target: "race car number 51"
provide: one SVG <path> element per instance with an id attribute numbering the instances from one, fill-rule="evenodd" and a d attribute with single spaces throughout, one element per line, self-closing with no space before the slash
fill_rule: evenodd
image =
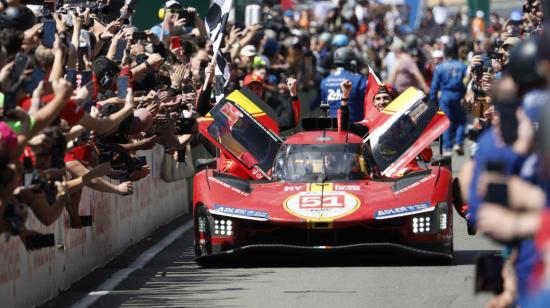
<path id="1" fill-rule="evenodd" d="M 289 197 L 284 204 L 284 208 L 290 213 L 296 216 L 306 219 L 333 219 L 349 215 L 359 208 L 360 204 L 359 199 L 355 196 L 349 193 L 341 191 L 319 192 L 300 192 Z"/>
<path id="2" fill-rule="evenodd" d="M 310 196 L 299 196 L 300 200 L 299 199 L 299 204 L 300 208 L 312 208 L 323 207 L 340 208 L 344 207 L 345 201 L 345 196 L 341 195 L 328 196 L 324 195 L 321 200 L 321 195 L 312 195 Z"/>

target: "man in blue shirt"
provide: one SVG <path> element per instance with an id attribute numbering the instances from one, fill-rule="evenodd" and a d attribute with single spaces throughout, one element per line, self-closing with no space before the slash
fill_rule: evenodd
<path id="1" fill-rule="evenodd" d="M 340 47 L 334 53 L 333 60 L 336 71 L 322 80 L 321 85 L 321 97 L 322 101 L 329 104 L 329 114 L 332 118 L 337 116 L 337 112 L 340 106 L 342 97 L 342 92 L 340 88 L 341 83 L 346 80 L 350 80 L 352 84 L 351 92 L 348 101 L 348 105 L 350 117 L 350 122 L 355 122 L 363 120 L 364 116 L 364 100 L 367 87 L 367 77 L 361 75 L 353 72 L 357 65 L 358 61 L 353 50 L 347 47 Z"/>
<path id="2" fill-rule="evenodd" d="M 461 101 L 467 91 L 464 82 L 467 70 L 467 65 L 458 60 L 458 47 L 455 42 L 450 42 L 446 45 L 445 52 L 446 60 L 436 67 L 431 85 L 430 96 L 430 101 L 438 101 L 441 109 L 450 120 L 451 125 L 443 135 L 443 146 L 445 155 L 450 155 L 452 150 L 456 150 L 459 155 L 463 155 L 463 148 L 466 119 L 466 115 L 461 105 Z"/>
<path id="3" fill-rule="evenodd" d="M 200 33 L 200 35 L 204 35 L 206 33 L 203 22 L 199 17 L 195 9 L 193 8 L 183 8 L 181 4 L 176 0 L 168 0 L 164 6 L 164 17 L 162 22 L 152 27 L 150 31 L 156 35 L 159 39 L 163 40 L 168 38 L 171 36 L 176 36 L 191 33 L 194 28 L 186 25 L 188 25 L 194 22 Z M 188 11 L 188 15 L 194 20 L 187 20 L 180 15 L 183 11 Z"/>

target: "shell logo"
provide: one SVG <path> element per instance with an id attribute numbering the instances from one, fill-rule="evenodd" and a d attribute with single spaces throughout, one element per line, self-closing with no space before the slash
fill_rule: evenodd
<path id="1" fill-rule="evenodd" d="M 360 206 L 360 201 L 355 195 L 342 191 L 327 191 L 323 192 L 315 191 L 308 191 L 295 194 L 286 199 L 284 203 L 285 210 L 291 214 L 307 220 L 331 220 L 346 216 L 356 211 Z"/>

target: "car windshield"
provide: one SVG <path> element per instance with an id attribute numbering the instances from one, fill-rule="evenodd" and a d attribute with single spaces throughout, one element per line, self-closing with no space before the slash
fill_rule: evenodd
<path id="1" fill-rule="evenodd" d="M 362 179 L 365 177 L 364 170 L 364 161 L 361 144 L 287 144 L 280 149 L 275 159 L 273 170 L 273 176 L 275 180 L 304 181 L 321 181 Z"/>

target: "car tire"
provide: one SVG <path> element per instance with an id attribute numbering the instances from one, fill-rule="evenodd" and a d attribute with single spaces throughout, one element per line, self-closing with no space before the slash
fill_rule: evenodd
<path id="1" fill-rule="evenodd" d="M 194 225 L 195 223 L 195 236 L 194 240 L 195 256 L 198 257 L 207 255 L 212 253 L 211 232 L 211 218 L 208 213 L 207 209 L 202 205 L 198 205 L 195 210 Z M 199 224 L 204 223 L 204 241 L 205 242 L 201 243 L 199 233 Z"/>

